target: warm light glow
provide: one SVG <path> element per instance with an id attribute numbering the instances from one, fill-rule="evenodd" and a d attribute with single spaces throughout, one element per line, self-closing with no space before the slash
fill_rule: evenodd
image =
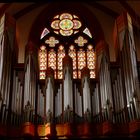
<path id="1" fill-rule="evenodd" d="M 85 51 L 82 50 L 84 49 L 80 49 L 78 52 L 78 70 L 79 68 L 78 73 L 78 78 L 81 78 L 81 71 L 80 70 L 84 68 L 86 65 L 85 55 Z"/>
<path id="2" fill-rule="evenodd" d="M 90 70 L 90 78 L 95 78 L 95 70 Z"/>
<path id="3" fill-rule="evenodd" d="M 86 44 L 87 42 L 88 41 L 81 36 L 80 35 L 76 41 L 75 39 L 75 43 L 77 43 L 79 47 L 80 45 L 81 47 L 84 46 L 85 42 Z"/>
<path id="4" fill-rule="evenodd" d="M 55 47 L 55 45 L 59 43 L 59 40 L 56 40 L 55 37 L 50 37 L 49 39 L 44 42 L 47 44 L 49 44 L 50 47 Z"/>
<path id="5" fill-rule="evenodd" d="M 59 26 L 62 30 L 69 30 L 73 28 L 73 22 L 70 20 L 68 19 L 64 19 L 60 21 Z"/>
<path id="6" fill-rule="evenodd" d="M 40 71 L 40 76 L 39 74 L 40 80 L 42 80 L 46 78 L 46 76 L 45 71 Z"/>
<path id="7" fill-rule="evenodd" d="M 52 29 L 53 28 L 55 33 L 57 34 L 59 33 L 64 36 L 69 36 L 73 34 L 74 32 L 74 34 L 78 32 L 78 30 L 82 25 L 80 21 L 79 22 L 78 17 L 74 15 L 73 17 L 72 15 L 68 13 L 64 13 L 60 15 L 60 18 L 58 14 L 57 18 L 55 15 L 54 20 L 51 24 Z"/>
<path id="8" fill-rule="evenodd" d="M 93 49 L 93 46 L 92 45 L 88 45 L 88 49 L 91 50 Z"/>
<path id="9" fill-rule="evenodd" d="M 48 67 L 51 67 L 54 71 L 56 68 L 56 54 L 54 50 L 55 49 L 51 49 L 48 54 Z"/>
<path id="10" fill-rule="evenodd" d="M 47 54 L 46 47 L 45 46 L 41 46 L 39 52 L 39 67 L 41 71 L 40 72 L 39 78 L 41 79 L 45 79 L 45 72 L 44 72 L 47 68 Z"/>
<path id="11" fill-rule="evenodd" d="M 60 20 L 64 19 L 68 19 L 72 20 L 72 18 L 73 18 L 71 14 L 67 13 L 64 13 L 60 15 Z"/>
<path id="12" fill-rule="evenodd" d="M 59 46 L 57 57 L 58 61 L 57 59 L 58 63 L 58 79 L 62 79 L 63 78 L 62 67 L 63 66 L 62 63 L 62 59 L 63 59 L 65 55 L 65 51 L 63 46 L 61 46 L 63 45 Z"/>
<path id="13" fill-rule="evenodd" d="M 73 45 L 71 45 L 69 51 L 69 55 L 72 59 L 73 61 L 73 78 L 76 79 L 77 78 L 77 74 L 76 69 L 77 69 L 76 64 L 76 51 Z"/>
<path id="14" fill-rule="evenodd" d="M 55 29 L 59 29 L 59 24 L 60 20 L 54 20 L 51 25 L 51 27 Z"/>
<path id="15" fill-rule="evenodd" d="M 43 125 L 38 125 L 37 132 L 38 132 L 38 136 L 45 136 L 43 137 L 46 138 L 48 137 L 45 137 L 46 136 L 50 134 L 50 124 L 47 124 Z"/>
<path id="16" fill-rule="evenodd" d="M 67 30 L 63 31 L 65 30 L 60 30 L 60 33 L 64 36 L 70 36 L 73 32 L 73 30 Z"/>
<path id="17" fill-rule="evenodd" d="M 77 70 L 73 71 L 73 78 L 76 79 L 77 79 L 77 71 L 75 71 Z"/>
<path id="18" fill-rule="evenodd" d="M 57 15 L 53 18 L 56 19 L 54 18 L 59 18 L 59 15 Z"/>
<path id="19" fill-rule="evenodd" d="M 74 27 L 72 28 L 75 29 L 79 29 L 81 26 L 81 22 L 77 20 L 73 20 Z"/>
<path id="20" fill-rule="evenodd" d="M 77 68 L 76 65 L 76 51 L 73 47 L 72 51 L 70 48 L 69 52 L 69 56 L 72 58 L 73 62 L 73 69 L 75 70 Z"/>
<path id="21" fill-rule="evenodd" d="M 81 72 L 82 71 L 78 70 L 78 77 L 80 80 L 81 76 Z"/>
<path id="22" fill-rule="evenodd" d="M 92 45 L 88 45 L 87 54 L 87 65 L 90 70 L 90 78 L 95 78 L 95 54 L 93 48 L 93 46 Z"/>
<path id="23" fill-rule="evenodd" d="M 68 50 L 68 55 L 72 58 L 73 64 L 73 79 L 81 78 L 81 71 L 85 66 L 89 68 L 90 72 L 90 78 L 95 78 L 95 55 L 94 48 L 92 42 L 89 42 L 90 39 L 91 41 L 92 35 L 90 31 L 86 26 L 83 31 L 83 25 L 80 20 L 78 16 L 68 13 L 63 13 L 54 16 L 51 25 L 52 30 L 48 30 L 46 27 L 42 32 L 41 37 L 41 39 L 45 37 L 45 39 L 46 39 L 44 44 L 40 47 L 38 54 L 39 62 L 39 71 L 40 69 L 39 78 L 41 79 L 45 79 L 46 77 L 46 71 L 48 67 L 51 67 L 54 71 L 54 78 L 57 79 L 63 79 L 63 68 L 62 61 L 65 55 L 67 48 Z M 74 35 L 69 42 L 69 38 L 67 41 L 67 36 L 72 36 L 70 35 Z M 51 31 L 55 33 L 53 37 L 53 35 Z M 76 33 L 80 34 L 78 36 L 73 34 L 78 34 Z M 82 31 L 79 31 L 81 27 Z M 59 35 L 63 35 L 60 37 L 59 39 Z M 67 44 L 71 43 L 69 46 Z M 44 41 L 44 40 L 40 40 L 43 41 Z"/>

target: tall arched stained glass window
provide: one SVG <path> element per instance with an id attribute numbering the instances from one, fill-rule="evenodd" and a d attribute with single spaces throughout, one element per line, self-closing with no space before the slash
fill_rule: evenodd
<path id="1" fill-rule="evenodd" d="M 39 63 L 40 75 L 40 79 L 45 79 L 45 71 L 47 68 L 47 51 L 45 46 L 41 46 L 39 52 Z"/>
<path id="2" fill-rule="evenodd" d="M 81 71 L 86 65 L 85 52 L 83 49 L 79 49 L 77 54 L 78 60 L 78 78 L 81 78 Z"/>
<path id="3" fill-rule="evenodd" d="M 90 78 L 95 78 L 95 71 L 94 73 L 95 65 L 95 53 L 93 49 L 93 46 L 91 45 L 89 45 L 87 49 L 87 66 L 90 70 Z"/>
<path id="4" fill-rule="evenodd" d="M 48 67 L 51 67 L 55 72 L 54 71 L 55 75 L 54 77 L 56 78 L 56 51 L 55 53 L 54 49 L 50 49 L 48 53 Z"/>
<path id="5" fill-rule="evenodd" d="M 63 69 L 62 65 L 63 67 L 62 63 L 62 59 L 63 59 L 65 55 L 65 51 L 63 46 L 61 45 L 60 44 L 57 55 L 57 59 L 58 67 L 57 66 L 58 70 L 58 75 L 57 73 L 58 79 L 62 79 L 63 77 L 62 69 Z"/>
<path id="6" fill-rule="evenodd" d="M 55 15 L 51 18 L 47 25 L 45 26 L 40 35 L 40 40 L 41 44 L 39 50 L 39 66 L 40 72 L 39 76 L 40 80 L 45 79 L 46 75 L 45 71 L 46 71 L 48 67 L 50 67 L 54 70 L 55 74 L 55 76 L 54 74 L 55 79 L 63 79 L 63 67 L 62 63 L 63 57 L 67 54 L 72 58 L 73 62 L 73 79 L 80 79 L 81 77 L 81 70 L 85 67 L 89 68 L 90 72 L 90 78 L 95 78 L 95 54 L 94 47 L 95 49 L 93 35 L 90 31 L 91 30 L 87 27 L 86 23 L 75 14 L 67 13 L 68 12 L 64 13 L 63 13 Z"/>
<path id="7" fill-rule="evenodd" d="M 69 56 L 72 58 L 73 62 L 73 78 L 76 79 L 77 77 L 77 66 L 76 61 L 77 63 L 76 56 L 76 51 L 73 45 L 72 44 L 69 48 Z"/>

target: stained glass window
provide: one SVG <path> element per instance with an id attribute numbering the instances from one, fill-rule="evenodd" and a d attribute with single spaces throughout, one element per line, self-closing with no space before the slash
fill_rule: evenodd
<path id="1" fill-rule="evenodd" d="M 74 33 L 76 33 L 80 30 L 78 30 L 82 25 L 77 16 L 69 14 L 70 13 L 64 13 L 60 15 L 60 16 L 61 17 L 57 16 L 58 17 L 57 19 L 55 15 L 54 20 L 51 24 L 52 29 L 53 28 L 55 33 L 59 33 L 64 36 L 69 36 L 73 34 Z"/>
<path id="2" fill-rule="evenodd" d="M 45 71 L 40 71 L 40 75 L 39 76 L 40 80 L 42 80 L 46 78 L 46 74 Z"/>
<path id="3" fill-rule="evenodd" d="M 48 67 L 50 67 L 54 70 L 56 71 L 56 51 L 55 53 L 54 49 L 51 49 L 48 54 Z M 56 78 L 56 77 L 55 76 L 55 78 Z"/>
<path id="4" fill-rule="evenodd" d="M 44 36 L 46 36 L 50 31 L 46 28 L 45 28 L 42 33 L 40 39 L 44 38 Z"/>
<path id="5" fill-rule="evenodd" d="M 63 69 L 62 60 L 63 59 L 65 55 L 65 51 L 63 46 L 62 45 L 60 46 L 59 47 L 57 55 L 57 57 L 58 61 L 57 59 L 58 63 L 58 79 L 62 79 L 63 78 L 62 67 Z"/>
<path id="6" fill-rule="evenodd" d="M 86 65 L 85 52 L 83 49 L 81 49 L 79 50 L 77 56 L 78 54 L 78 78 L 81 78 L 81 69 L 83 69 Z"/>
<path id="7" fill-rule="evenodd" d="M 92 45 L 88 45 L 87 52 L 87 66 L 90 70 L 90 78 L 95 78 L 95 53 L 93 49 L 93 46 Z"/>
<path id="8" fill-rule="evenodd" d="M 49 44 L 49 47 L 55 47 L 55 45 L 59 43 L 59 40 L 56 40 L 54 36 L 53 38 L 52 36 L 47 40 L 44 42 L 47 44 Z"/>
<path id="9" fill-rule="evenodd" d="M 73 45 L 71 45 L 69 49 L 69 56 L 72 58 L 73 62 L 73 78 L 76 79 L 77 77 L 77 72 L 76 59 L 76 51 Z"/>
<path id="10" fill-rule="evenodd" d="M 78 39 L 75 40 L 75 43 L 79 44 L 77 45 L 82 47 L 83 45 L 84 47 L 85 42 L 86 44 L 87 42 L 88 41 L 81 36 L 79 36 Z"/>
<path id="11" fill-rule="evenodd" d="M 41 69 L 40 75 L 40 79 L 46 78 L 45 77 L 45 71 L 47 68 L 47 54 L 46 47 L 45 46 L 41 46 L 39 52 L 39 61 L 40 59 L 39 63 L 40 71 Z"/>
<path id="12" fill-rule="evenodd" d="M 92 36 L 88 28 L 85 28 L 83 32 L 84 33 L 90 37 L 91 39 L 92 37 Z"/>
<path id="13" fill-rule="evenodd" d="M 40 39 L 44 42 L 39 49 L 39 56 L 38 54 L 39 59 L 40 79 L 45 79 L 46 75 L 46 71 L 48 67 L 51 67 L 54 71 L 54 78 L 57 79 L 63 79 L 63 67 L 62 63 L 63 59 L 66 54 L 66 50 L 68 50 L 68 55 L 72 58 L 73 62 L 73 79 L 80 79 L 81 77 L 81 71 L 85 66 L 89 68 L 90 72 L 90 78 L 95 78 L 95 55 L 94 48 L 91 42 L 93 42 L 92 35 L 88 27 L 83 27 L 84 25 L 80 20 L 78 16 L 74 14 L 75 15 L 68 13 L 63 13 L 57 15 L 52 18 L 54 19 L 50 22 L 50 26 L 44 29 L 41 35 Z M 74 36 L 70 39 L 66 39 L 70 36 Z M 75 36 L 74 35 L 74 34 L 79 34 Z M 45 42 L 44 39 L 41 39 L 45 37 Z M 89 45 L 89 41 L 90 43 L 92 45 Z"/>

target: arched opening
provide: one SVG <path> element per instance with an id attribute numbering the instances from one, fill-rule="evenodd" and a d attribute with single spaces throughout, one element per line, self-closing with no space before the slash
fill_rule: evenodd
<path id="1" fill-rule="evenodd" d="M 45 72 L 48 67 L 51 67 L 55 72 L 55 79 L 61 79 L 63 78 L 62 69 L 63 69 L 62 65 L 62 61 L 63 57 L 67 54 L 73 59 L 73 79 L 80 79 L 81 77 L 81 69 L 85 67 L 89 68 L 90 70 L 90 78 L 95 78 L 95 50 L 94 50 L 96 45 L 99 41 L 104 39 L 104 35 L 100 26 L 95 16 L 87 9 L 81 4 L 77 3 L 71 3 L 65 2 L 67 3 L 57 3 L 49 4 L 40 14 L 35 21 L 32 27 L 30 34 L 29 40 L 37 44 L 39 50 L 38 53 L 39 64 L 40 74 L 39 78 L 41 79 L 45 79 Z M 61 9 L 58 9 L 59 6 L 61 6 Z M 85 15 L 85 11 L 86 9 L 86 13 Z"/>

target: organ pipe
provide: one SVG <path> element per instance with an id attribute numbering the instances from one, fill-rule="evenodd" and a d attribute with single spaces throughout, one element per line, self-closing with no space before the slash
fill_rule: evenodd
<path id="1" fill-rule="evenodd" d="M 99 98 L 99 93 L 98 89 L 99 91 L 98 87 L 98 83 L 96 83 L 96 85 L 92 95 L 92 104 L 93 112 L 93 116 L 94 116 L 98 115 L 100 111 Z"/>
<path id="2" fill-rule="evenodd" d="M 45 75 L 47 75 L 46 79 L 45 88 L 46 104 L 46 110 L 47 122 L 50 122 L 48 123 L 52 122 L 54 113 L 54 108 L 53 110 L 54 106 L 54 79 L 53 75 L 54 77 L 54 73 L 53 69 L 49 68 L 47 70 L 47 74 Z"/>
<path id="3" fill-rule="evenodd" d="M 62 108 L 62 85 L 60 82 L 60 85 L 57 91 L 55 98 L 55 118 L 58 120 L 60 120 L 56 122 L 59 123 L 61 122 Z"/>
<path id="4" fill-rule="evenodd" d="M 121 73 L 120 79 L 122 79 L 123 80 L 121 89 L 124 89 L 120 91 L 122 93 L 123 90 L 123 94 L 124 98 L 125 99 L 121 100 L 121 106 L 124 106 L 125 110 L 125 116 L 126 118 L 129 114 L 130 120 L 133 120 L 134 116 L 135 116 L 133 111 L 131 110 L 136 110 L 136 118 L 139 118 L 140 114 L 139 107 L 138 103 L 140 99 L 139 88 L 138 76 L 136 60 L 135 45 L 134 40 L 133 29 L 132 24 L 133 26 L 132 20 L 130 16 L 127 12 L 125 12 L 117 18 L 116 23 L 116 27 L 114 28 L 118 29 L 116 31 L 118 34 L 118 36 L 116 37 L 118 40 L 119 45 L 115 48 L 118 50 L 119 54 L 119 56 L 118 56 L 120 61 Z M 134 99 L 135 98 L 137 98 L 137 102 L 136 103 Z M 137 103 L 137 106 L 136 104 Z"/>
<path id="5" fill-rule="evenodd" d="M 82 70 L 82 80 L 81 78 L 82 82 L 82 87 L 83 101 L 83 105 L 84 117 L 86 121 L 90 121 L 91 117 L 91 95 L 90 88 L 89 77 L 90 79 L 89 69 L 85 68 L 83 69 Z"/>
<path id="6" fill-rule="evenodd" d="M 66 55 L 63 59 L 63 76 L 64 74 L 63 83 L 63 88 L 64 104 L 64 121 L 67 122 L 71 121 L 73 117 L 72 115 L 73 109 L 73 89 L 72 74 L 73 76 L 72 69 L 72 59 L 71 57 L 67 55 L 67 57 Z"/>
<path id="7" fill-rule="evenodd" d="M 74 86 L 75 91 L 74 89 L 75 97 L 75 113 L 80 117 L 82 117 L 82 97 L 75 83 Z"/>

